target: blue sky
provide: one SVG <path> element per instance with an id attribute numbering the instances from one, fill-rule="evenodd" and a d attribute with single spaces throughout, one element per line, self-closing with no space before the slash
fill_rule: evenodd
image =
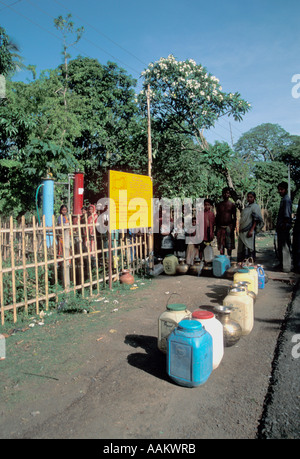
<path id="1" fill-rule="evenodd" d="M 53 18 L 71 13 L 76 27 L 84 26 L 85 32 L 81 41 L 70 51 L 73 59 L 79 54 L 99 59 L 99 63 L 106 64 L 108 60 L 115 62 L 135 78 L 151 63 L 172 53 L 178 60 L 193 59 L 219 79 L 224 91 L 237 92 L 252 105 L 252 109 L 240 124 L 229 118 L 223 118 L 218 121 L 215 129 L 205 133 L 210 142 L 218 141 L 236 142 L 243 133 L 262 123 L 279 124 L 291 134 L 300 135 L 300 98 L 292 97 L 292 76 L 300 73 L 300 0 L 253 0 L 249 1 L 233 0 L 224 1 L 180 0 L 84 0 L 0 0 L 0 24 L 19 45 L 25 64 L 36 64 L 38 73 L 44 69 L 57 67 L 61 62 L 62 45 L 59 33 L 54 27 Z M 31 76 L 20 72 L 15 79 L 25 80 Z"/>

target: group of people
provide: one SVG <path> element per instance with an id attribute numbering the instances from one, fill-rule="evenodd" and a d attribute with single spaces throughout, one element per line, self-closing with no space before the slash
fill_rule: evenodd
<path id="1" fill-rule="evenodd" d="M 292 213 L 292 201 L 288 192 L 289 187 L 287 182 L 283 181 L 278 184 L 277 189 L 281 199 L 276 223 L 277 251 L 277 256 L 280 263 L 274 268 L 284 272 L 296 271 L 300 272 L 300 249 L 299 232 L 300 218 L 299 205 L 293 235 L 293 243 L 291 237 L 291 232 L 293 224 Z M 247 196 L 248 203 L 241 213 L 239 232 L 237 261 L 242 261 L 245 253 L 252 256 L 255 261 L 255 234 L 260 231 L 264 224 L 259 206 L 255 201 L 256 197 L 254 192 L 250 192 Z"/>
<path id="2" fill-rule="evenodd" d="M 288 191 L 288 182 L 282 182 L 278 184 L 278 191 L 281 197 L 280 207 L 279 208 L 276 227 L 277 241 L 277 253 L 279 261 L 279 265 L 276 268 L 282 271 L 290 272 L 292 268 L 292 247 L 291 240 L 292 218 L 292 202 L 289 196 Z M 294 256 L 294 268 L 296 268 L 297 263 L 296 256 Z"/>
<path id="3" fill-rule="evenodd" d="M 169 254 L 174 254 L 179 257 L 185 257 L 187 264 L 192 264 L 196 257 L 203 258 L 205 247 L 211 243 L 216 235 L 218 251 L 221 255 L 227 254 L 230 258 L 235 247 L 235 234 L 238 229 L 237 254 L 237 261 L 241 262 L 250 258 L 256 261 L 256 249 L 255 244 L 256 234 L 263 228 L 264 223 L 260 207 L 256 201 L 256 194 L 253 190 L 247 193 L 247 202 L 240 214 L 239 224 L 237 229 L 237 206 L 231 199 L 231 190 L 228 186 L 222 189 L 222 200 L 216 204 L 216 214 L 213 210 L 213 202 L 209 199 L 204 199 L 204 220 L 202 224 L 204 228 L 203 239 L 200 244 L 187 243 L 187 238 L 191 236 L 191 231 L 186 231 L 181 218 L 175 224 L 170 218 L 170 227 L 166 230 L 162 224 L 160 230 L 160 245 L 159 255 L 163 257 Z M 292 251 L 291 237 L 292 219 L 292 203 L 288 193 L 288 182 L 282 182 L 277 186 L 281 201 L 276 224 L 278 265 L 277 269 L 290 272 L 292 268 L 292 254 L 294 254 L 294 269 L 300 269 L 300 263 L 299 259 L 300 249 L 299 236 L 294 239 L 294 246 Z M 192 226 L 196 226 L 197 220 L 195 216 L 192 220 Z M 298 209 L 298 220 L 300 220 L 300 210 Z"/>
<path id="4" fill-rule="evenodd" d="M 216 207 L 216 216 L 214 212 L 214 206 L 212 200 L 207 197 L 204 201 L 204 210 L 201 218 L 192 217 L 191 222 L 191 227 L 185 228 L 181 217 L 177 219 L 175 223 L 171 217 L 164 225 L 164 214 L 160 220 L 160 229 L 158 241 L 161 243 L 157 248 L 157 254 L 163 258 L 167 255 L 174 254 L 179 257 L 185 257 L 186 263 L 190 265 L 194 262 L 195 258 L 203 259 L 206 246 L 210 245 L 216 234 L 219 253 L 224 254 L 226 249 L 228 255 L 231 256 L 232 251 L 235 247 L 236 206 L 230 199 L 230 188 L 224 188 L 222 192 L 223 199 Z M 201 242 L 196 243 L 194 238 L 198 231 L 198 235 L 202 235 Z M 201 225 L 202 229 L 197 228 L 197 225 Z"/>
<path id="5" fill-rule="evenodd" d="M 82 226 L 83 244 L 83 252 L 86 252 L 88 250 L 87 245 L 89 239 L 89 246 L 92 254 L 95 250 L 95 240 L 94 227 L 96 227 L 98 223 L 98 219 L 103 213 L 106 209 L 99 208 L 97 209 L 95 205 L 91 204 L 88 206 L 83 206 L 81 210 L 80 222 Z M 66 205 L 61 205 L 59 215 L 57 221 L 57 225 L 60 226 L 63 224 L 63 226 L 67 226 L 70 224 L 68 216 L 68 209 Z M 63 256 L 63 241 L 62 234 L 58 231 L 58 256 Z M 85 226 L 84 226 L 87 222 L 87 230 Z M 88 228 L 88 234 L 86 233 Z"/>
<path id="6" fill-rule="evenodd" d="M 187 229 L 181 217 L 174 222 L 172 218 L 166 218 L 164 208 L 160 221 L 158 239 L 156 236 L 155 255 L 163 258 L 167 255 L 172 254 L 186 259 L 186 263 L 190 265 L 194 263 L 195 258 L 203 259 L 206 246 L 210 245 L 216 235 L 218 251 L 222 254 L 227 254 L 230 258 L 235 247 L 235 233 L 237 229 L 237 206 L 231 199 L 231 189 L 227 187 L 222 189 L 222 200 L 216 204 L 215 213 L 212 199 L 204 199 L 204 212 L 201 221 L 194 216 L 191 220 L 191 227 Z M 279 261 L 278 270 L 291 271 L 293 257 L 295 271 L 300 269 L 300 246 L 299 235 L 294 233 L 300 224 L 300 213 L 299 206 L 294 230 L 293 247 L 291 241 L 292 215 L 292 202 L 288 194 L 288 182 L 280 182 L 277 187 L 281 198 L 276 227 L 277 243 L 277 253 Z M 256 259 L 255 236 L 265 226 L 260 207 L 257 203 L 255 192 L 251 191 L 247 193 L 247 202 L 240 215 L 238 230 L 237 261 L 241 262 L 249 258 Z M 99 223 L 99 217 L 104 226 L 107 225 L 107 209 L 103 206 L 98 208 L 91 204 L 87 207 L 83 207 L 80 219 L 83 226 L 87 221 L 89 236 L 88 239 L 86 228 L 83 227 L 83 243 L 84 251 L 87 251 L 87 241 L 89 240 L 91 253 L 95 251 L 94 227 Z M 67 205 L 61 205 L 60 214 L 57 221 L 57 225 L 69 225 Z M 197 243 L 193 238 L 197 232 L 197 225 L 200 221 L 203 230 L 197 234 L 202 234 L 202 241 Z M 63 243 L 62 234 L 58 235 L 58 255 L 63 256 Z"/>

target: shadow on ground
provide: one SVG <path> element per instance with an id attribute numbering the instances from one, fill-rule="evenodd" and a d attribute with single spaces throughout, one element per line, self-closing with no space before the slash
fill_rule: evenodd
<path id="1" fill-rule="evenodd" d="M 139 352 L 130 354 L 127 358 L 129 364 L 150 374 L 160 379 L 170 381 L 166 373 L 166 355 L 159 350 L 157 346 L 157 339 L 156 337 L 141 335 L 130 334 L 125 337 L 125 343 L 135 348 L 139 347 L 144 349 L 146 353 Z"/>

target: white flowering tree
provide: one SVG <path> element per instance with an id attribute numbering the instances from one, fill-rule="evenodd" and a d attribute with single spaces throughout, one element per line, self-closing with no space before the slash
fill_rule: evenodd
<path id="1" fill-rule="evenodd" d="M 250 108 L 250 104 L 241 98 L 239 93 L 227 93 L 223 91 L 218 79 L 207 71 L 202 65 L 197 65 L 195 60 L 177 61 L 173 55 L 166 57 L 154 63 L 150 63 L 148 67 L 142 74 L 144 78 L 143 89 L 139 96 L 140 104 L 146 104 L 146 92 L 150 87 L 151 109 L 151 114 L 154 119 L 159 120 L 164 128 L 170 128 L 192 136 L 202 148 L 207 146 L 204 141 L 202 130 L 213 127 L 217 119 L 223 116 L 233 116 L 234 120 L 240 121 Z"/>

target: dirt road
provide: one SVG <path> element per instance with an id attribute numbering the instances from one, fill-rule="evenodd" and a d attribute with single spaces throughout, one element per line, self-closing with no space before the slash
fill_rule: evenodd
<path id="1" fill-rule="evenodd" d="M 292 295 L 293 287 L 286 279 L 269 271 L 270 278 L 265 289 L 260 291 L 255 307 L 255 325 L 250 335 L 243 337 L 234 347 L 226 348 L 221 364 L 211 375 L 205 384 L 196 388 L 185 388 L 173 383 L 166 373 L 165 355 L 157 349 L 157 319 L 164 310 L 171 293 L 176 292 L 191 311 L 222 303 L 231 280 L 203 277 L 162 275 L 140 288 L 133 290 L 125 297 L 117 295 L 113 298 L 118 302 L 105 319 L 98 314 L 83 319 L 82 326 L 70 331 L 69 345 L 65 347 L 57 361 L 56 369 L 40 365 L 40 379 L 37 372 L 19 381 L 17 387 L 6 387 L 2 392 L 0 408 L 0 438 L 91 439 L 221 439 L 256 438 L 269 386 L 275 349 L 283 320 Z M 52 339 L 48 345 L 49 352 L 55 348 L 59 333 L 66 333 L 66 326 L 53 328 Z M 270 253 L 263 252 L 261 260 L 272 262 Z M 94 320 L 94 327 L 85 328 L 84 321 Z M 20 361 L 19 372 L 30 373 Z"/>

